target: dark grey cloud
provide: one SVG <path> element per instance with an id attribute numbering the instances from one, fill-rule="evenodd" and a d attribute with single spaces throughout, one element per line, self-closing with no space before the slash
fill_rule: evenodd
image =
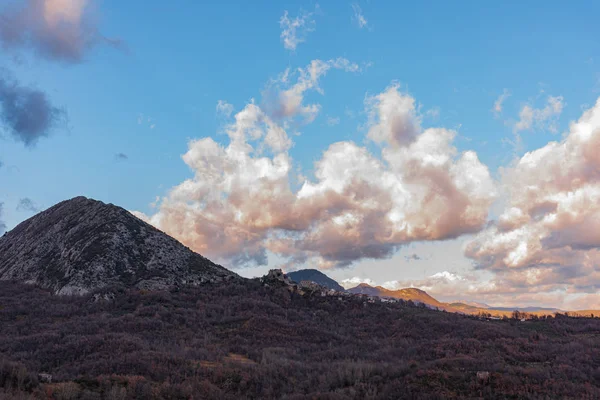
<path id="1" fill-rule="evenodd" d="M 406 256 L 404 256 L 405 260 L 408 261 L 417 260 L 421 260 L 422 258 L 418 255 L 414 253 L 413 254 Z"/>
<path id="2" fill-rule="evenodd" d="M 17 211 L 24 211 L 36 213 L 40 211 L 40 210 L 36 204 L 29 198 L 21 198 L 17 206 Z"/>
<path id="3" fill-rule="evenodd" d="M 34 146 L 40 138 L 48 136 L 55 126 L 62 121 L 66 123 L 67 117 L 65 110 L 54 106 L 50 101 L 46 93 L 36 89 L 20 85 L 17 81 L 8 77 L 6 72 L 0 71 L 0 124 L 12 137 L 28 146 Z"/>
<path id="4" fill-rule="evenodd" d="M 5 7 L 0 13 L 0 42 L 6 50 L 32 49 L 43 58 L 69 63 L 78 63 L 83 61 L 86 53 L 93 47 L 100 44 L 106 44 L 116 47 L 124 47 L 120 39 L 108 38 L 101 34 L 96 25 L 96 20 L 89 12 L 94 1 L 88 0 L 20 0 Z"/>
<path id="5" fill-rule="evenodd" d="M 125 161 L 129 159 L 128 155 L 123 153 L 117 153 L 115 156 L 115 160 L 120 161 Z"/>
<path id="6" fill-rule="evenodd" d="M 0 234 L 3 234 L 6 230 L 6 225 L 2 219 L 3 215 L 3 209 L 4 203 L 2 202 L 0 202 Z"/>

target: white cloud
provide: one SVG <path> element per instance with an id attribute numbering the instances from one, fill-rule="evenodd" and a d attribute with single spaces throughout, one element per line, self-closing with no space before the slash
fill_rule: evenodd
<path id="1" fill-rule="evenodd" d="M 358 64 L 351 62 L 344 58 L 338 58 L 325 61 L 319 60 L 313 60 L 306 68 L 299 68 L 293 72 L 286 70 L 278 79 L 273 81 L 271 86 L 267 90 L 275 93 L 266 95 L 270 98 L 266 107 L 269 112 L 277 119 L 286 118 L 293 118 L 297 116 L 301 116 L 305 123 L 313 122 L 321 110 L 320 104 L 304 104 L 305 93 L 310 90 L 314 90 L 322 95 L 325 92 L 320 88 L 319 83 L 320 79 L 326 75 L 329 70 L 333 69 L 342 70 L 348 72 L 360 72 L 361 68 Z M 289 86 L 289 81 L 293 76 L 297 76 L 296 84 Z"/>
<path id="2" fill-rule="evenodd" d="M 439 107 L 435 107 L 426 111 L 425 115 L 433 120 L 437 120 L 439 118 L 440 114 L 440 109 Z"/>
<path id="3" fill-rule="evenodd" d="M 375 286 L 376 285 L 374 281 L 368 278 L 352 277 L 353 278 L 348 278 L 341 281 L 340 285 L 346 289 L 349 289 L 357 286 L 361 284 L 367 284 L 371 286 Z"/>
<path id="4" fill-rule="evenodd" d="M 523 106 L 519 114 L 519 119 L 515 124 L 513 128 L 515 132 L 532 129 L 534 127 L 538 127 L 541 129 L 547 129 L 552 132 L 556 132 L 556 120 L 560 115 L 564 107 L 564 100 L 562 96 L 547 96 L 547 105 L 543 108 L 537 109 L 528 104 Z"/>
<path id="5" fill-rule="evenodd" d="M 507 98 L 511 96 L 510 92 L 506 89 L 504 89 L 502 94 L 499 95 L 499 96 L 494 103 L 493 110 L 493 111 L 497 117 L 498 116 L 502 113 L 503 109 L 503 104 L 506 100 Z"/>
<path id="6" fill-rule="evenodd" d="M 293 162 L 288 152 L 293 144 L 284 127 L 270 117 L 257 105 L 251 103 L 235 115 L 235 121 L 226 128 L 230 143 L 224 147 L 208 137 L 191 141 L 183 160 L 194 172 L 194 176 L 173 188 L 150 221 L 195 250 L 228 265 L 265 264 L 267 251 L 298 265 L 307 262 L 322 268 L 347 266 L 360 259 L 389 257 L 400 245 L 415 241 L 448 239 L 479 230 L 485 225 L 489 206 L 494 199 L 495 189 L 488 170 L 471 151 L 459 153 L 452 143 L 457 132 L 441 128 L 421 129 L 419 122 L 421 117 L 412 107 L 414 100 L 393 85 L 380 94 L 367 99 L 366 104 L 370 115 L 369 130 L 382 146 L 381 157 L 371 154 L 367 148 L 348 141 L 332 143 L 315 165 L 315 179 L 306 179 L 297 190 L 294 180 L 298 173 L 292 169 Z M 315 86 L 324 69 L 333 67 L 355 69 L 347 60 L 338 59 L 325 63 L 313 63 L 304 71 L 296 85 L 305 85 L 299 92 Z M 406 127 L 410 127 L 410 140 L 404 140 Z"/>
<path id="7" fill-rule="evenodd" d="M 340 118 L 338 117 L 333 117 L 329 116 L 328 118 L 327 116 L 326 124 L 329 126 L 334 126 L 339 124 L 340 122 Z"/>
<path id="8" fill-rule="evenodd" d="M 494 225 L 482 232 L 466 246 L 466 255 L 474 259 L 481 267 L 492 271 L 507 285 L 517 290 L 543 292 L 572 289 L 587 291 L 600 288 L 600 195 L 600 98 L 594 107 L 584 112 L 579 121 L 571 123 L 568 135 L 561 142 L 551 142 L 541 148 L 527 153 L 502 172 L 502 192 L 507 201 L 504 208 Z M 549 101 L 549 108 L 560 109 L 560 100 Z"/>
<path id="9" fill-rule="evenodd" d="M 298 45 L 304 41 L 307 34 L 315 29 L 314 13 L 302 12 L 295 18 L 290 18 L 288 11 L 286 10 L 281 18 L 280 17 L 279 23 L 282 30 L 280 37 L 283 42 L 285 49 L 295 51 Z"/>
<path id="10" fill-rule="evenodd" d="M 353 13 L 354 11 L 353 19 L 361 29 L 367 27 L 368 23 L 367 19 L 363 15 L 361 7 L 356 3 L 353 3 L 352 5 Z"/>
<path id="11" fill-rule="evenodd" d="M 368 134 L 369 138 L 377 143 L 386 143 L 395 146 L 400 146 L 410 144 L 421 130 L 421 117 L 417 115 L 414 98 L 407 94 L 402 94 L 399 90 L 399 85 L 394 84 L 384 92 L 374 96 L 368 97 L 366 101 L 368 110 L 370 114 L 371 124 Z"/>
<path id="12" fill-rule="evenodd" d="M 218 100 L 216 108 L 217 115 L 221 115 L 226 117 L 229 118 L 233 112 L 234 108 L 233 105 L 223 100 Z"/>
<path id="13" fill-rule="evenodd" d="M 137 124 L 146 126 L 150 129 L 154 129 L 156 126 L 152 117 L 139 113 L 137 117 Z"/>

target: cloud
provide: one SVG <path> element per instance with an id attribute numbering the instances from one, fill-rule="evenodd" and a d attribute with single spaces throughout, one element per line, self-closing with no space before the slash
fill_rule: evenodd
<path id="1" fill-rule="evenodd" d="M 578 296 L 567 303 L 565 307 L 566 310 L 600 310 L 600 294 L 593 293 L 595 294 L 585 294 Z"/>
<path id="2" fill-rule="evenodd" d="M 281 18 L 280 17 L 279 23 L 282 30 L 280 37 L 283 42 L 285 49 L 295 51 L 298 45 L 304 42 L 306 36 L 309 32 L 314 31 L 316 23 L 314 17 L 314 13 L 310 13 L 302 11 L 296 18 L 290 18 L 288 11 L 286 10 Z"/>
<path id="3" fill-rule="evenodd" d="M 284 128 L 253 102 L 235 115 L 235 121 L 225 128 L 230 144 L 222 145 L 207 137 L 191 141 L 183 160 L 194 172 L 194 176 L 173 188 L 163 200 L 157 213 L 144 218 L 199 252 L 231 266 L 266 264 L 268 251 L 297 264 L 308 262 L 321 268 L 343 267 L 365 258 L 381 259 L 391 256 L 398 247 L 413 241 L 443 240 L 478 231 L 485 226 L 489 207 L 495 196 L 495 187 L 488 170 L 471 150 L 460 154 L 452 144 L 457 132 L 441 128 L 422 129 L 419 122 L 421 117 L 411 106 L 415 101 L 393 84 L 381 94 L 367 98 L 366 107 L 370 115 L 368 136 L 376 138 L 380 145 L 381 156 L 374 155 L 366 148 L 349 141 L 332 143 L 315 164 L 314 179 L 298 178 L 288 151 L 293 143 Z"/>
<path id="4" fill-rule="evenodd" d="M 0 202 L 0 234 L 2 234 L 6 231 L 7 227 L 3 220 L 3 213 L 4 203 L 2 202 Z"/>
<path id="5" fill-rule="evenodd" d="M 596 291 L 600 285 L 600 191 L 600 98 L 594 107 L 584 112 L 578 121 L 570 123 L 569 134 L 559 142 L 552 142 L 534 151 L 528 152 L 509 167 L 502 170 L 502 195 L 506 202 L 497 220 L 466 245 L 465 254 L 476 262 L 479 269 L 492 271 L 506 284 L 523 292 L 533 290 L 539 292 L 562 290 Z"/>
<path id="6" fill-rule="evenodd" d="M 538 306 L 555 306 L 564 302 L 566 298 L 565 293 L 552 291 L 544 293 L 539 293 L 524 291 L 511 285 L 509 281 L 471 272 L 461 274 L 445 270 L 436 273 L 422 279 L 410 280 L 394 280 L 385 282 L 380 285 L 388 290 L 399 290 L 405 288 L 417 288 L 423 290 L 438 300 L 443 302 L 468 301 L 491 304 L 493 306 L 515 307 Z"/>
<path id="7" fill-rule="evenodd" d="M 371 126 L 368 133 L 368 137 L 376 143 L 386 143 L 396 147 L 410 144 L 421 130 L 421 117 L 417 115 L 414 98 L 407 94 L 404 94 L 399 91 L 399 85 L 393 84 L 384 92 L 374 96 L 368 97 L 366 101 L 370 112 Z"/>
<path id="8" fill-rule="evenodd" d="M 519 114 L 519 119 L 515 124 L 513 128 L 514 132 L 529 130 L 536 126 L 542 129 L 546 128 L 552 132 L 556 132 L 556 120 L 561 113 L 564 107 L 564 100 L 562 96 L 547 96 L 547 104 L 544 108 L 538 109 L 534 108 L 530 105 L 524 105 Z"/>
<path id="9" fill-rule="evenodd" d="M 338 117 L 329 117 L 331 116 L 327 117 L 326 124 L 329 126 L 335 126 L 339 124 L 340 122 L 340 118 Z"/>
<path id="10" fill-rule="evenodd" d="M 353 13 L 354 11 L 353 19 L 361 29 L 367 27 L 368 23 L 367 19 L 364 16 L 360 7 L 357 3 L 353 3 L 352 5 Z"/>
<path id="11" fill-rule="evenodd" d="M 408 261 L 415 260 L 420 260 L 422 259 L 419 255 L 413 253 L 413 254 L 403 257 Z"/>
<path id="12" fill-rule="evenodd" d="M 40 211 L 36 204 L 29 198 L 21 198 L 18 203 L 17 206 L 17 211 L 24 211 L 29 212 L 36 213 Z"/>
<path id="13" fill-rule="evenodd" d="M 507 98 L 511 96 L 511 93 L 506 89 L 504 89 L 502 94 L 499 95 L 499 96 L 494 103 L 493 109 L 492 109 L 496 116 L 498 116 L 502 113 L 503 109 L 503 104 Z"/>
<path id="14" fill-rule="evenodd" d="M 150 218 L 137 214 L 179 239 L 198 252 L 226 260 L 234 265 L 255 263 L 266 264 L 266 250 L 263 243 L 271 227 L 285 224 L 285 212 L 282 208 L 292 201 L 293 194 L 289 188 L 287 178 L 292 165 L 287 152 L 292 143 L 284 129 L 271 120 L 257 105 L 251 103 L 235 115 L 235 121 L 224 129 L 231 141 L 227 147 L 222 146 L 209 137 L 191 141 L 187 152 L 183 157 L 184 162 L 195 172 L 195 176 L 172 189 L 168 197 L 162 200 L 159 212 Z M 261 156 L 263 150 L 273 153 L 273 157 Z"/>
<path id="15" fill-rule="evenodd" d="M 357 286 L 361 284 L 367 284 L 371 286 L 375 286 L 376 285 L 374 281 L 368 278 L 352 277 L 353 278 L 348 278 L 341 281 L 340 285 L 346 289 L 349 289 Z"/>
<path id="16" fill-rule="evenodd" d="M 6 72 L 0 71 L 0 121 L 4 127 L 12 137 L 28 146 L 33 146 L 43 137 L 48 136 L 55 126 L 61 121 L 66 122 L 67 115 L 64 110 L 52 105 L 44 92 L 31 88 L 23 86 L 8 77 Z"/>
<path id="17" fill-rule="evenodd" d="M 333 69 L 342 70 L 348 72 L 361 72 L 361 67 L 357 64 L 351 62 L 344 58 L 338 58 L 325 61 L 319 60 L 313 60 L 306 68 L 299 68 L 293 73 L 287 70 L 276 80 L 272 82 L 265 92 L 265 96 L 267 99 L 265 107 L 270 115 L 277 119 L 292 118 L 300 115 L 303 119 L 304 123 L 309 123 L 314 121 L 321 109 L 320 104 L 304 104 L 305 93 L 310 90 L 314 90 L 321 94 L 324 93 L 319 84 L 320 79 L 326 75 L 329 70 Z M 297 76 L 296 82 L 290 86 L 289 81 L 293 76 Z"/>
<path id="18" fill-rule="evenodd" d="M 123 153 L 119 153 L 115 154 L 115 160 L 118 161 L 125 161 L 129 159 L 128 155 Z"/>
<path id="19" fill-rule="evenodd" d="M 425 116 L 432 119 L 432 120 L 436 120 L 439 118 L 440 114 L 440 109 L 439 107 L 435 107 L 430 109 L 425 112 Z"/>
<path id="20" fill-rule="evenodd" d="M 218 100 L 216 108 L 217 115 L 221 115 L 226 117 L 230 117 L 233 112 L 234 108 L 233 105 L 223 100 Z"/>
<path id="21" fill-rule="evenodd" d="M 19 6 L 7 6 L 0 15 L 0 41 L 6 50 L 17 50 L 23 48 L 31 48 L 41 56 L 47 59 L 71 63 L 78 63 L 82 61 L 87 51 L 96 45 L 102 43 L 114 46 L 122 46 L 121 40 L 106 38 L 98 30 L 94 19 L 89 15 L 90 1 L 86 0 L 25 0 L 17 2 Z"/>
<path id="22" fill-rule="evenodd" d="M 144 113 L 139 113 L 137 119 L 137 124 L 146 126 L 150 129 L 153 130 L 156 126 L 152 117 L 142 114 Z"/>
<path id="23" fill-rule="evenodd" d="M 407 280 L 401 281 L 395 280 L 384 282 L 381 286 L 390 290 L 398 290 L 410 287 L 418 288 L 427 292 L 432 295 L 440 293 L 452 294 L 459 290 L 462 292 L 469 289 L 467 283 L 475 283 L 479 282 L 471 276 L 466 277 L 449 271 L 442 271 L 420 280 Z"/>

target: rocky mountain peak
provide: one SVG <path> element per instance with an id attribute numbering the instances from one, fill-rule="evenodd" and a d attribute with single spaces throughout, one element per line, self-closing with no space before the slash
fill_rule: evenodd
<path id="1" fill-rule="evenodd" d="M 173 238 L 141 220 L 123 208 L 80 196 L 60 203 L 23 222 L 0 238 L 0 280 L 11 280 L 36 284 L 50 289 L 59 294 L 83 294 L 98 288 L 115 285 L 152 289 L 184 284 L 196 284 L 235 278 L 236 274 L 195 253 Z"/>

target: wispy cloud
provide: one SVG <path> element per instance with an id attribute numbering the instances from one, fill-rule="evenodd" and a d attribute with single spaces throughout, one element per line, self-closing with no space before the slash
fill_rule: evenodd
<path id="1" fill-rule="evenodd" d="M 330 126 L 334 126 L 339 124 L 340 122 L 340 118 L 338 117 L 334 117 L 328 116 L 326 122 L 327 125 Z"/>
<path id="2" fill-rule="evenodd" d="M 38 207 L 31 199 L 26 197 L 27 198 L 21 198 L 18 203 L 17 206 L 17 211 L 23 211 L 27 212 L 36 213 L 40 211 Z"/>
<path id="3" fill-rule="evenodd" d="M 557 119 L 562 112 L 565 104 L 562 96 L 547 96 L 547 105 L 543 108 L 535 108 L 528 104 L 523 106 L 519 114 L 519 119 L 514 125 L 513 130 L 516 132 L 533 129 L 531 128 L 536 127 L 542 129 L 547 129 L 554 133 L 557 129 L 555 124 Z"/>
<path id="4" fill-rule="evenodd" d="M 156 123 L 155 123 L 153 118 L 142 113 L 139 113 L 137 117 L 137 124 L 145 126 L 152 130 L 156 127 Z"/>
<path id="5" fill-rule="evenodd" d="M 364 28 L 368 26 L 368 22 L 363 13 L 361 8 L 357 3 L 353 3 L 352 5 L 353 13 L 354 13 L 352 18 L 357 24 L 360 29 Z"/>
<path id="6" fill-rule="evenodd" d="M 439 107 L 433 107 L 425 112 L 425 116 L 431 119 L 432 120 L 437 120 L 439 117 L 441 112 Z"/>
<path id="7" fill-rule="evenodd" d="M 502 113 L 503 109 L 503 105 L 506 100 L 511 96 L 510 92 L 506 89 L 504 89 L 502 94 L 500 94 L 494 103 L 493 109 L 492 109 L 495 115 L 498 116 Z"/>
<path id="8" fill-rule="evenodd" d="M 233 105 L 223 100 L 218 100 L 217 104 L 216 109 L 217 114 L 225 117 L 229 118 L 233 112 L 234 109 Z"/>
<path id="9" fill-rule="evenodd" d="M 338 58 L 325 61 L 321 60 L 313 60 L 309 65 L 304 68 L 299 68 L 293 72 L 287 70 L 277 79 L 272 81 L 272 83 L 265 92 L 267 100 L 265 106 L 268 113 L 272 115 L 275 119 L 288 118 L 293 118 L 297 116 L 301 116 L 306 124 L 315 120 L 321 109 L 321 105 L 315 103 L 311 104 L 304 104 L 305 93 L 311 89 L 321 94 L 324 93 L 319 84 L 320 79 L 326 75 L 332 69 L 342 70 L 348 72 L 360 72 L 362 69 L 359 65 L 344 58 Z M 293 77 L 297 77 L 296 82 L 292 85 L 288 84 Z"/>
<path id="10" fill-rule="evenodd" d="M 413 254 L 405 256 L 404 257 L 406 261 L 412 261 L 421 260 L 422 258 L 418 255 L 414 253 Z"/>
<path id="11" fill-rule="evenodd" d="M 306 37 L 309 32 L 314 31 L 316 24 L 314 17 L 314 13 L 301 11 L 298 16 L 291 18 L 287 10 L 286 10 L 281 18 L 280 17 L 279 23 L 282 30 L 280 37 L 284 45 L 284 48 L 288 50 L 295 51 L 298 45 L 306 40 Z"/>

